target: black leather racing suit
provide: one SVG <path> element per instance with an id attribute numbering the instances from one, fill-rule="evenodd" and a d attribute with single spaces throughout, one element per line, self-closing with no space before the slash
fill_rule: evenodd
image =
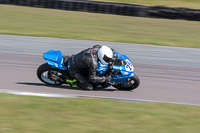
<path id="1" fill-rule="evenodd" d="M 80 53 L 71 56 L 68 61 L 70 61 L 69 72 L 70 76 L 71 76 L 76 79 L 77 79 L 79 83 L 80 83 L 82 88 L 87 90 L 91 90 L 93 89 L 93 85 L 89 82 L 98 83 L 102 83 L 106 81 L 106 77 L 102 76 L 96 76 L 96 70 L 98 66 L 98 59 L 97 55 L 98 49 L 102 46 L 98 45 L 96 45 L 92 48 L 89 48 L 80 52 Z M 82 72 L 87 70 L 88 72 L 88 78 L 89 80 L 86 79 Z"/>

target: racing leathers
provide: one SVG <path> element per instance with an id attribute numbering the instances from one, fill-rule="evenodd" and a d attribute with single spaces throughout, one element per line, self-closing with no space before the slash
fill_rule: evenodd
<path id="1" fill-rule="evenodd" d="M 93 84 L 92 86 L 91 82 L 96 83 L 100 83 L 107 82 L 108 84 L 109 80 L 110 82 L 111 76 L 106 76 L 108 77 L 102 76 L 96 76 L 96 70 L 98 66 L 98 60 L 99 62 L 97 55 L 98 49 L 102 46 L 100 45 L 96 45 L 92 47 L 94 48 L 90 48 L 86 49 L 75 55 L 73 55 L 69 58 L 68 62 L 70 63 L 69 68 L 69 72 L 70 76 L 71 76 L 76 79 L 82 88 L 82 89 L 87 90 L 92 90 L 93 88 Z M 83 73 L 83 72 L 87 72 L 86 76 L 87 74 L 88 80 Z"/>

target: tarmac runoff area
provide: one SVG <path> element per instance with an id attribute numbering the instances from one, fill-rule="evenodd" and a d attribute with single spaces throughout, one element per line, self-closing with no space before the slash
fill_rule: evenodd
<path id="1" fill-rule="evenodd" d="M 2 77 L 0 81 L 0 92 L 3 92 L 22 95 L 44 96 L 51 97 L 68 97 L 91 98 L 98 98 L 120 100 L 132 102 L 159 102 L 179 104 L 200 105 L 200 96 L 199 98 L 200 90 L 200 49 L 190 48 L 169 47 L 165 46 L 141 45 L 137 44 L 121 43 L 82 40 L 60 39 L 52 38 L 32 37 L 5 35 L 0 35 L 0 68 Z M 63 54 L 68 55 L 75 54 L 84 49 L 97 44 L 106 45 L 113 48 L 117 51 L 128 56 L 132 61 L 135 68 L 135 72 L 140 78 L 141 84 L 135 91 L 122 91 L 116 90 L 112 87 L 104 90 L 84 91 L 66 86 L 54 87 L 48 86 L 42 83 L 37 79 L 36 72 L 38 66 L 45 62 L 41 55 L 51 49 L 54 50 L 61 50 Z"/>

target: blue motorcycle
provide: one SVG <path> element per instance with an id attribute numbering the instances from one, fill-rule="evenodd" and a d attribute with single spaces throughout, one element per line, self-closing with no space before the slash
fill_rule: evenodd
<path id="1" fill-rule="evenodd" d="M 111 85 L 119 90 L 124 90 L 129 91 L 135 89 L 139 86 L 140 82 L 139 78 L 138 77 L 134 72 L 134 68 L 130 60 L 126 55 L 122 55 L 119 53 L 115 51 L 115 55 L 114 60 L 111 64 L 103 65 L 99 60 L 98 64 L 98 68 L 96 69 L 98 77 L 99 76 L 104 76 L 111 75 L 111 81 L 108 83 L 92 83 L 95 89 L 96 88 L 105 88 L 111 86 Z M 40 80 L 45 83 L 49 85 L 57 85 L 68 84 L 73 87 L 81 87 L 76 79 L 73 79 L 69 74 L 68 68 L 71 64 L 67 61 L 69 57 L 70 56 L 64 56 L 59 50 L 57 51 L 51 50 L 46 53 L 43 54 L 43 58 L 45 59 L 47 63 L 45 63 L 39 66 L 37 70 L 37 75 Z M 84 73 L 87 73 L 83 71 L 83 75 L 85 74 L 86 79 L 88 75 Z"/>

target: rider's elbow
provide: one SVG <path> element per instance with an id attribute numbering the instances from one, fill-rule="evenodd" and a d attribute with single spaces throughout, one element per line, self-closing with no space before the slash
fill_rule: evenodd
<path id="1" fill-rule="evenodd" d="M 89 77 L 89 81 L 95 83 L 101 83 L 105 82 L 105 77 L 101 77 L 92 75 L 90 76 Z"/>

